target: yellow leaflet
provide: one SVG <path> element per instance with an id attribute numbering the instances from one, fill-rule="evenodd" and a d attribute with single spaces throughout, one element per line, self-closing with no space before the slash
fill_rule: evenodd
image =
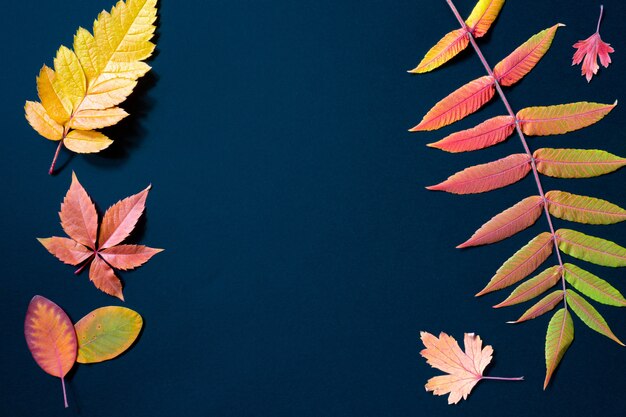
<path id="1" fill-rule="evenodd" d="M 95 153 L 107 148 L 113 141 L 101 133 L 94 131 L 85 131 L 75 130 L 68 133 L 64 140 L 64 143 L 67 148 L 77 153 Z"/>
<path id="2" fill-rule="evenodd" d="M 35 102 L 27 101 L 25 107 L 26 117 L 31 126 L 42 136 L 48 139 L 57 141 L 63 137 L 63 126 L 59 124 L 47 114 L 41 103 Z"/>

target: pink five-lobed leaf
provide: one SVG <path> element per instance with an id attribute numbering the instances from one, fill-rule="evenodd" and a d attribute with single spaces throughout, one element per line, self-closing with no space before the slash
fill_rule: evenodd
<path id="1" fill-rule="evenodd" d="M 425 348 L 419 354 L 426 359 L 428 364 L 446 373 L 448 375 L 441 375 L 430 378 L 425 386 L 426 391 L 432 391 L 434 395 L 444 395 L 449 394 L 448 404 L 456 404 L 462 399 L 466 399 L 476 384 L 483 379 L 514 380 L 522 380 L 524 377 L 514 378 L 486 377 L 483 372 L 492 359 L 493 350 L 491 346 L 482 347 L 482 341 L 480 337 L 472 333 L 465 333 L 464 338 L 465 351 L 462 350 L 455 339 L 443 332 L 437 337 L 427 332 L 422 331 L 420 335 Z"/>
<path id="2" fill-rule="evenodd" d="M 476 294 L 476 296 L 481 296 L 490 292 L 504 288 L 514 284 L 525 278 L 538 268 L 552 253 L 554 242 L 552 235 L 546 231 L 537 236 L 508 259 L 497 271 L 485 288 Z"/>
<path id="3" fill-rule="evenodd" d="M 597 74 L 599 67 L 597 60 L 599 58 L 602 65 L 607 68 L 611 61 L 609 54 L 614 52 L 614 48 L 611 47 L 609 43 L 602 41 L 599 31 L 603 13 L 603 6 L 601 5 L 600 15 L 598 19 L 596 32 L 586 39 L 577 41 L 573 46 L 576 50 L 573 56 L 572 65 L 578 65 L 582 62 L 581 74 L 586 77 L 588 83 L 590 82 L 593 76 Z"/>
<path id="4" fill-rule="evenodd" d="M 597 122 L 606 116 L 617 104 L 617 100 L 613 104 L 609 104 L 586 102 L 578 102 L 558 105 L 530 107 L 521 110 L 516 114 L 524 134 L 528 135 L 541 136 L 558 134 L 562 134 L 589 126 Z"/>
<path id="5" fill-rule="evenodd" d="M 119 245 L 134 229 L 145 208 L 145 203 L 150 187 L 115 204 L 107 210 L 103 218 L 99 235 L 96 240 L 98 225 L 98 216 L 94 205 L 73 172 L 71 185 L 62 205 L 60 215 L 63 228 L 70 238 L 52 237 L 38 240 L 49 252 L 66 264 L 75 265 L 82 264 L 77 273 L 89 266 L 89 278 L 97 288 L 108 294 L 123 300 L 122 285 L 112 268 L 124 270 L 132 269 L 142 265 L 162 250 L 139 245 Z"/>
<path id="6" fill-rule="evenodd" d="M 495 80 L 490 76 L 483 76 L 466 84 L 459 88 L 437 103 L 423 118 L 421 122 L 409 131 L 424 131 L 435 130 L 455 122 L 478 110 L 494 96 L 495 92 Z"/>
<path id="7" fill-rule="evenodd" d="M 532 196 L 525 199 L 495 216 L 474 233 L 472 237 L 465 242 L 457 246 L 457 248 L 462 248 L 487 244 L 499 241 L 509 237 L 533 225 L 541 215 L 543 206 L 543 198 L 539 196 Z"/>
<path id="8" fill-rule="evenodd" d="M 533 69 L 549 49 L 558 28 L 565 25 L 559 23 L 536 34 L 520 46 L 509 55 L 497 64 L 494 68 L 494 75 L 500 84 L 504 86 L 511 86 L 519 81 Z"/>
<path id="9" fill-rule="evenodd" d="M 30 302 L 25 319 L 24 332 L 28 347 L 34 359 L 41 368 L 50 375 L 60 378 L 62 383 L 65 407 L 68 407 L 64 378 L 73 366 L 77 355 L 77 339 L 73 324 L 65 312 L 57 305 L 44 297 L 37 295 Z"/>
<path id="10" fill-rule="evenodd" d="M 515 128 L 515 119 L 511 116 L 496 116 L 472 128 L 450 134 L 450 135 L 436 142 L 428 144 L 427 146 L 453 153 L 463 152 L 477 150 L 492 146 L 505 140 L 512 134 Z"/>
<path id="11" fill-rule="evenodd" d="M 516 182 L 525 177 L 531 169 L 529 156 L 525 154 L 513 154 L 501 159 L 491 162 L 470 167 L 451 176 L 446 180 L 441 183 L 426 188 L 430 190 L 441 191 L 457 194 L 463 194 L 480 193 L 507 186 Z"/>

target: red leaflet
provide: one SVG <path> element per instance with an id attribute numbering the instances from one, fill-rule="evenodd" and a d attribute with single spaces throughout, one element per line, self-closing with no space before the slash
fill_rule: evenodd
<path id="1" fill-rule="evenodd" d="M 454 133 L 437 142 L 429 144 L 427 146 L 453 153 L 477 150 L 492 146 L 505 140 L 511 135 L 515 128 L 515 121 L 513 117 L 509 116 L 499 116 L 489 119 L 473 128 Z"/>
<path id="2" fill-rule="evenodd" d="M 551 288 L 560 280 L 563 269 L 560 265 L 556 265 L 545 270 L 536 276 L 519 285 L 505 300 L 498 304 L 493 306 L 495 308 L 499 308 L 518 304 L 529 300 L 537 296 L 542 294 L 546 291 Z"/>
<path id="3" fill-rule="evenodd" d="M 77 339 L 73 324 L 65 312 L 56 304 L 42 296 L 35 296 L 30 302 L 25 319 L 24 332 L 28 347 L 33 357 L 39 366 L 50 375 L 60 378 L 62 383 L 65 407 L 68 407 L 64 378 L 73 366 L 77 355 Z"/>
<path id="4" fill-rule="evenodd" d="M 515 321 L 510 321 L 506 323 L 512 324 L 519 323 L 529 320 L 533 319 L 555 308 L 563 299 L 564 294 L 563 290 L 558 290 L 551 293 L 543 298 L 538 302 L 526 311 L 519 319 Z"/>
<path id="5" fill-rule="evenodd" d="M 561 24 L 557 24 L 536 34 L 510 54 L 494 67 L 494 75 L 501 85 L 508 86 L 515 84 L 531 71 L 548 50 L 550 46 L 558 28 L 565 25 Z"/>
<path id="6" fill-rule="evenodd" d="M 476 111 L 491 99 L 495 95 L 494 80 L 491 76 L 483 76 L 459 88 L 440 101 L 427 113 L 419 124 L 409 131 L 422 131 L 435 130 L 459 120 Z"/>
<path id="7" fill-rule="evenodd" d="M 150 187 L 117 203 L 108 209 L 103 218 L 98 238 L 96 238 L 98 227 L 98 216 L 94 205 L 84 189 L 73 173 L 71 186 L 61 206 L 60 216 L 63 229 L 71 239 L 60 237 L 54 237 L 38 240 L 48 251 L 66 264 L 78 265 L 86 261 L 77 272 L 81 272 L 90 262 L 89 277 L 96 287 L 106 293 L 123 300 L 122 287 L 112 268 L 124 270 L 136 268 L 142 265 L 153 256 L 163 250 L 139 245 L 118 245 L 132 232 L 143 212 Z"/>
<path id="8" fill-rule="evenodd" d="M 457 246 L 457 248 L 462 248 L 492 243 L 505 239 L 533 225 L 540 216 L 542 211 L 543 203 L 543 199 L 539 196 L 531 196 L 495 216 L 474 233 L 470 239 L 463 243 Z"/>
<path id="9" fill-rule="evenodd" d="M 530 170 L 530 157 L 525 154 L 514 154 L 507 157 L 488 163 L 470 167 L 451 176 L 445 181 L 437 185 L 425 187 L 430 190 L 444 191 L 456 194 L 464 194 L 479 193 L 492 190 L 506 186 L 518 181 L 527 175 Z"/>
<path id="10" fill-rule="evenodd" d="M 601 21 L 603 13 L 603 8 L 602 4 L 596 32 L 588 38 L 584 40 L 580 40 L 572 46 L 577 49 L 573 56 L 572 65 L 577 65 L 582 62 L 581 74 L 586 77 L 587 81 L 590 82 L 592 78 L 599 70 L 597 60 L 598 56 L 602 65 L 607 68 L 611 61 L 609 54 L 615 51 L 609 44 L 602 41 L 599 31 Z"/>

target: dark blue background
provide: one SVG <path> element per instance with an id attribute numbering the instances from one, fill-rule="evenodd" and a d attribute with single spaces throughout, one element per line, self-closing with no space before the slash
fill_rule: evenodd
<path id="1" fill-rule="evenodd" d="M 527 305 L 492 310 L 507 293 L 472 298 L 507 257 L 547 226 L 543 218 L 529 230 L 496 245 L 461 251 L 453 248 L 493 215 L 536 191 L 532 178 L 484 195 L 456 196 L 424 190 L 459 169 L 521 151 L 518 139 L 478 153 L 451 155 L 423 146 L 449 133 L 505 111 L 497 99 L 474 116 L 436 133 L 407 133 L 433 104 L 455 88 L 483 74 L 478 58 L 469 51 L 442 69 L 420 77 L 406 73 L 440 37 L 458 25 L 444 1 L 329 1 L 161 0 L 157 53 L 152 70 L 125 107 L 133 115 L 109 133 L 117 142 L 99 156 L 74 156 L 56 177 L 45 174 L 56 145 L 37 136 L 23 118 L 23 101 L 36 98 L 35 76 L 43 62 L 50 64 L 57 46 L 70 43 L 77 26 L 90 27 L 98 11 L 112 6 L 111 0 L 19 1 L 4 3 L 0 19 L 2 37 L 0 175 L 2 179 L 2 254 L 0 415 L 5 416 L 361 416 L 563 416 L 624 416 L 626 350 L 575 321 L 576 337 L 548 391 L 542 392 L 544 369 L 543 349 L 547 316 L 516 327 L 503 323 L 520 315 Z M 91 366 L 78 366 L 68 382 L 70 410 L 63 410 L 60 383 L 40 370 L 32 359 L 23 338 L 23 319 L 30 297 L 39 293 L 59 303 L 75 321 L 94 308 L 119 303 L 96 290 L 85 275 L 76 276 L 41 247 L 34 238 L 61 234 L 57 213 L 73 169 L 101 210 L 152 183 L 145 223 L 134 239 L 167 250 L 135 272 L 124 273 L 126 305 L 144 315 L 146 328 L 135 347 L 119 359 Z M 588 84 L 570 64 L 573 42 L 594 32 L 598 1 L 508 1 L 490 34 L 479 42 L 492 65 L 537 31 L 563 21 L 548 56 L 520 84 L 506 90 L 513 108 L 586 100 L 612 103 L 626 94 L 623 33 L 626 5 L 617 0 L 605 0 L 604 38 L 616 47 L 613 65 Z M 425 380 L 438 373 L 420 358 L 419 331 L 476 332 L 497 350 L 489 375 L 526 376 L 524 383 L 481 382 L 467 403 L 454 407 L 424 391 Z M 626 156 L 624 104 L 619 106 L 599 125 L 563 136 L 531 139 L 530 146 L 602 148 Z M 625 170 L 592 180 L 545 180 L 546 187 L 601 197 L 626 207 Z M 626 244 L 625 225 L 587 227 L 557 223 Z M 626 338 L 626 314 L 617 308 L 598 306 L 618 336 Z M 625 291 L 624 271 L 583 265 Z M 467 16 L 474 1 L 457 0 L 462 15 Z"/>

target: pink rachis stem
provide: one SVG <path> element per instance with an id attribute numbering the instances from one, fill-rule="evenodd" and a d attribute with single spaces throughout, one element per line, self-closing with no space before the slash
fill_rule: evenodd
<path id="1" fill-rule="evenodd" d="M 525 137 L 521 129 L 520 124 L 505 95 L 489 64 L 482 53 L 471 32 L 457 10 L 452 0 L 446 0 L 447 3 L 461 26 L 466 32 L 472 46 L 488 74 L 493 78 L 496 89 L 510 116 L 514 118 L 517 133 L 526 153 L 529 157 L 533 174 L 539 194 L 543 201 L 544 212 L 548 223 L 549 229 L 553 239 L 555 252 L 557 256 L 561 272 L 561 281 L 564 295 L 563 300 L 565 310 L 567 310 L 567 301 L 566 284 L 563 272 L 563 263 L 558 243 L 551 216 L 548 209 L 547 200 L 541 182 L 534 157 L 532 155 Z M 601 17 L 602 15 L 602 5 L 601 7 Z"/>

